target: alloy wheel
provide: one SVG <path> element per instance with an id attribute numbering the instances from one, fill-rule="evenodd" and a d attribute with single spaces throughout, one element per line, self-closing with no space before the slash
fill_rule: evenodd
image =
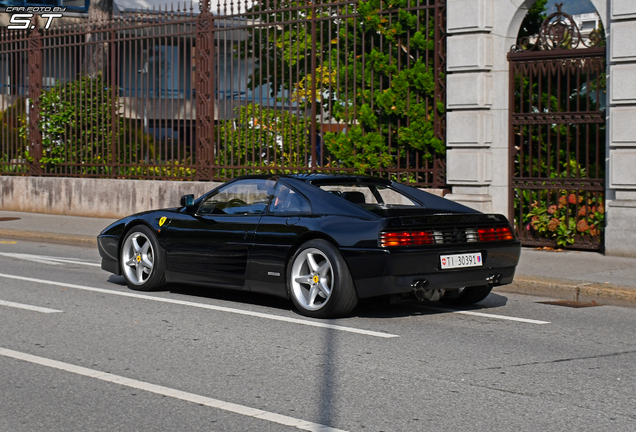
<path id="1" fill-rule="evenodd" d="M 142 285 L 147 282 L 152 274 L 154 263 L 154 251 L 151 243 L 147 236 L 140 232 L 134 232 L 126 238 L 122 251 L 122 260 L 124 264 L 123 268 L 127 279 L 134 285 Z"/>
<path id="2" fill-rule="evenodd" d="M 315 311 L 320 309 L 326 305 L 332 294 L 334 282 L 334 278 L 333 269 L 331 263 L 325 254 L 320 250 L 316 248 L 309 248 L 304 250 L 296 257 L 291 270 L 291 293 L 300 305 L 305 309 L 311 311 Z"/>

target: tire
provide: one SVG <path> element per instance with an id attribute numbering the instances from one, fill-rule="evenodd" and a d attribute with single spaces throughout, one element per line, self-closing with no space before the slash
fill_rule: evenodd
<path id="1" fill-rule="evenodd" d="M 165 266 L 163 256 L 160 251 L 156 237 L 153 231 L 145 225 L 139 225 L 132 228 L 127 234 L 122 245 L 120 252 L 120 263 L 122 272 L 130 289 L 144 291 L 151 291 L 160 289 L 165 283 Z"/>
<path id="2" fill-rule="evenodd" d="M 448 291 L 441 297 L 440 302 L 444 303 L 444 304 L 461 306 L 466 305 L 471 305 L 479 302 L 485 299 L 489 295 L 492 290 L 493 286 L 478 286 L 474 287 L 468 287 L 457 290 Z"/>
<path id="3" fill-rule="evenodd" d="M 352 279 L 348 268 L 338 249 L 328 241 L 317 239 L 304 243 L 293 256 L 288 263 L 287 276 L 288 293 L 294 305 L 300 314 L 311 317 L 322 318 L 331 318 L 343 316 L 348 314 L 357 306 L 357 297 Z"/>

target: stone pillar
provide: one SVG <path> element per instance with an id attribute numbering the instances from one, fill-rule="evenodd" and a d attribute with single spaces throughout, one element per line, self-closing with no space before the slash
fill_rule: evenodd
<path id="1" fill-rule="evenodd" d="M 607 124 L 608 142 L 607 188 L 606 195 L 607 204 L 605 240 L 605 250 L 607 255 L 636 256 L 636 73 L 636 0 L 610 0 L 608 34 L 608 96 L 609 104 L 607 108 L 608 118 Z"/>
<path id="2" fill-rule="evenodd" d="M 493 104 L 493 42 L 491 33 L 494 19 L 494 0 L 447 0 L 447 7 L 447 73 L 447 182 L 453 186 L 452 193 L 445 197 L 484 212 L 493 212 L 493 205 L 489 190 L 493 177 L 493 160 L 491 148 L 493 133 L 493 121 L 491 111 Z"/>

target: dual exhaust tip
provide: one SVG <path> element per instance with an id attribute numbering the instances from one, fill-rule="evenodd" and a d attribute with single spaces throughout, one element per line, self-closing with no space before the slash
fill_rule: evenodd
<path id="1" fill-rule="evenodd" d="M 412 282 L 411 286 L 414 295 L 418 300 L 423 301 L 436 301 L 440 299 L 445 293 L 445 289 L 428 289 L 429 281 L 425 279 L 416 279 Z M 486 279 L 487 285 L 491 286 L 499 284 L 501 278 L 501 274 L 490 274 Z"/>

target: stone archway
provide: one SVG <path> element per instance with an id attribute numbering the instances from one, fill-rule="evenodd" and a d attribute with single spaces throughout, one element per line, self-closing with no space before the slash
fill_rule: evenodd
<path id="1" fill-rule="evenodd" d="M 509 206 L 508 145 L 509 66 L 506 56 L 516 39 L 523 18 L 535 0 L 447 0 L 447 29 L 448 33 L 447 68 L 447 180 L 453 191 L 447 197 L 482 211 L 507 214 Z M 593 0 L 603 18 L 607 9 L 605 0 Z"/>

